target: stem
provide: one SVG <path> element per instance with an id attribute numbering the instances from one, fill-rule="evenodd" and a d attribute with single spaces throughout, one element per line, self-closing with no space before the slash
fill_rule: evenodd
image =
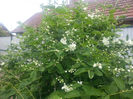
<path id="1" fill-rule="evenodd" d="M 13 74 L 7 70 L 4 70 L 10 74 L 16 79 L 20 82 L 21 82 L 23 81 L 19 80 L 19 78 L 18 78 Z M 27 87 L 25 87 L 29 93 L 32 98 L 35 99 L 35 98 L 31 92 Z"/>
<path id="2" fill-rule="evenodd" d="M 19 95 L 22 99 L 24 99 L 24 98 L 20 92 L 16 87 L 14 87 L 12 83 L 6 82 L 2 82 L 8 85 L 12 85 L 11 86 Z"/>
<path id="3" fill-rule="evenodd" d="M 131 90 L 124 90 L 120 92 L 108 95 L 111 96 L 124 93 L 128 92 L 132 92 L 133 90 L 133 89 Z"/>

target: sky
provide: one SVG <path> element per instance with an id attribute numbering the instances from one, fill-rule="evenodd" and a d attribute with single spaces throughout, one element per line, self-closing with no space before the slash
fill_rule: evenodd
<path id="1" fill-rule="evenodd" d="M 0 0 L 0 23 L 4 24 L 10 32 L 12 30 L 17 26 L 18 26 L 18 22 L 23 22 L 27 20 L 29 18 L 36 13 L 41 11 L 40 4 L 44 4 L 44 5 L 48 4 L 48 0 Z"/>

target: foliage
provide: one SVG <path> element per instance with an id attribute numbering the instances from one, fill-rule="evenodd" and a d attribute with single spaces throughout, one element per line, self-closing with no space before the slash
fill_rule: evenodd
<path id="1" fill-rule="evenodd" d="M 8 32 L 9 31 L 4 30 L 0 25 L 0 37 L 10 36 Z"/>
<path id="2" fill-rule="evenodd" d="M 36 29 L 29 27 L 27 29 L 23 36 L 22 40 L 19 45 L 15 46 L 11 46 L 7 55 L 3 57 L 3 61 L 1 65 L 3 75 L 0 81 L 0 97 L 3 99 L 7 99 L 12 96 L 15 99 L 29 99 L 79 99 L 132 99 L 133 95 L 133 91 L 132 87 L 133 81 L 132 73 L 133 75 L 132 52 L 132 47 L 133 43 L 129 40 L 127 41 L 119 40 L 118 38 L 116 26 L 117 26 L 117 21 L 114 17 L 114 10 L 111 10 L 108 16 L 98 11 L 87 11 L 86 5 L 80 3 L 75 5 L 72 9 L 65 6 L 53 7 L 55 6 L 47 6 L 43 7 L 44 11 L 44 17 L 40 26 Z"/>

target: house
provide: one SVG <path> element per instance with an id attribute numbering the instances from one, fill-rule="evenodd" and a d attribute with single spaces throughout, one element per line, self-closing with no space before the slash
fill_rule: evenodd
<path id="1" fill-rule="evenodd" d="M 2 51 L 5 51 L 8 47 L 10 45 L 11 39 L 10 34 L 7 28 L 1 23 L 0 24 L 0 54 L 4 52 Z"/>
<path id="2" fill-rule="evenodd" d="M 84 2 L 88 3 L 88 9 L 91 10 L 95 9 L 97 6 L 102 4 L 106 6 L 107 5 L 113 5 L 111 6 L 117 9 L 115 13 L 116 18 L 118 16 L 124 15 L 125 17 L 126 15 L 126 17 L 123 22 L 123 24 L 129 24 L 130 26 L 123 28 L 122 27 L 122 32 L 120 32 L 124 35 L 120 38 L 126 38 L 127 34 L 129 37 L 129 39 L 133 39 L 133 0 L 84 0 Z M 37 13 L 31 17 L 26 21 L 25 20 L 24 25 L 29 26 L 36 28 L 41 22 L 42 17 L 42 13 L 40 12 L 41 13 Z M 20 26 L 19 26 L 12 31 L 10 32 L 13 33 L 24 33 L 24 29 Z M 70 3 L 69 5 L 70 7 L 74 6 L 74 3 L 80 0 L 70 0 L 69 3 Z M 110 8 L 108 8 L 105 12 L 105 14 L 107 14 Z M 101 10 L 100 7 L 97 9 Z"/>
<path id="3" fill-rule="evenodd" d="M 41 22 L 42 17 L 42 13 L 40 12 L 37 13 L 32 16 L 27 20 L 23 23 L 24 25 L 29 26 L 36 28 L 38 25 L 39 27 L 39 25 Z M 16 27 L 13 31 L 10 32 L 13 33 L 17 33 L 21 34 L 24 33 L 25 30 L 24 29 L 22 26 L 20 26 Z"/>
<path id="4" fill-rule="evenodd" d="M 0 24 L 0 37 L 5 37 L 10 36 L 8 29 L 1 23 Z"/>

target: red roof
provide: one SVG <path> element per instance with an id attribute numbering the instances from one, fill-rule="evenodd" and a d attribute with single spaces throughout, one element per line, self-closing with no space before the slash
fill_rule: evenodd
<path id="1" fill-rule="evenodd" d="M 117 9 L 115 13 L 115 16 L 119 16 L 123 15 L 127 17 L 125 18 L 133 18 L 133 0 L 84 0 L 87 1 L 89 4 L 89 9 L 95 9 L 95 7 L 102 4 L 106 6 L 109 5 L 113 6 L 110 8 L 116 8 Z M 106 12 L 108 12 L 109 9 L 108 8 Z"/>
<path id="2" fill-rule="evenodd" d="M 38 25 L 39 27 L 39 25 L 41 22 L 42 17 L 42 13 L 40 12 L 35 14 L 23 23 L 24 25 L 29 26 L 36 28 Z M 13 33 L 23 33 L 24 31 L 24 29 L 20 26 L 16 27 L 13 31 L 10 32 Z"/>
<path id="3" fill-rule="evenodd" d="M 117 10 L 115 14 L 115 16 L 119 16 L 123 15 L 126 16 L 127 19 L 125 20 L 129 21 L 126 23 L 133 24 L 133 0 L 85 0 L 83 1 L 88 2 L 89 6 L 88 5 L 88 9 L 96 9 L 97 6 L 102 4 L 105 5 L 112 5 L 112 7 L 117 8 Z M 38 13 L 34 15 L 25 22 L 23 23 L 28 26 L 37 27 L 41 22 L 42 17 L 42 13 L 40 13 L 42 12 Z M 18 26 L 17 28 L 10 32 L 14 33 L 12 32 L 17 33 L 23 33 L 24 31 L 24 29 L 22 27 Z M 70 0 L 70 6 L 75 4 L 73 3 L 79 0 Z M 109 9 L 109 8 L 104 12 L 107 13 L 108 13 Z M 99 8 L 100 10 L 100 7 Z"/>

